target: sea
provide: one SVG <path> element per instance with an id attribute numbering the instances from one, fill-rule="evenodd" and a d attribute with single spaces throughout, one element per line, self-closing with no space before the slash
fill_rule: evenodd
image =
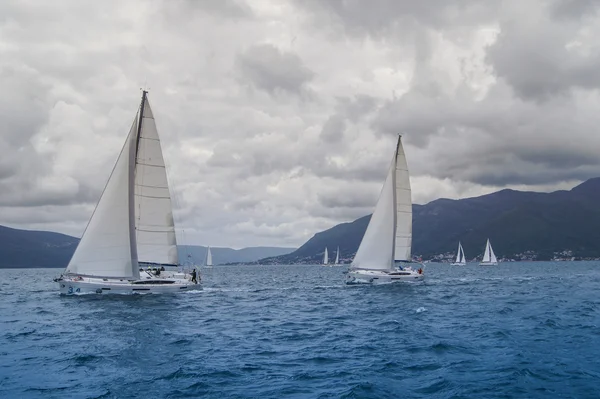
<path id="1" fill-rule="evenodd" d="M 426 281 L 376 286 L 344 286 L 344 267 L 304 266 L 219 266 L 202 270 L 203 289 L 174 295 L 102 296 L 98 295 L 60 296 L 52 279 L 60 273 L 59 269 L 0 269 L 0 398 L 449 398 L 600 398 L 600 262 L 513 262 L 491 267 L 426 264 Z"/>

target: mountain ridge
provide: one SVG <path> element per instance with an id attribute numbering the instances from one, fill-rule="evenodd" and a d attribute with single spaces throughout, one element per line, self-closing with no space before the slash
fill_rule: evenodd
<path id="1" fill-rule="evenodd" d="M 413 203 L 413 255 L 431 258 L 441 254 L 455 252 L 459 239 L 463 244 L 467 258 L 471 259 L 482 256 L 486 240 L 489 236 L 498 257 L 518 257 L 528 251 L 536 252 L 538 259 L 551 259 L 556 252 L 571 251 L 575 257 L 600 257 L 600 247 L 595 244 L 600 241 L 600 211 L 597 205 L 600 200 L 600 178 L 592 178 L 568 190 L 559 190 L 547 193 L 506 189 L 480 196 L 461 199 L 440 198 L 423 205 Z M 280 257 L 259 260 L 264 263 L 320 263 L 326 246 L 331 249 L 340 246 L 343 258 L 349 261 L 357 250 L 371 215 L 367 215 L 350 222 L 346 222 L 316 234 L 294 252 Z"/>
<path id="2" fill-rule="evenodd" d="M 65 268 L 79 242 L 78 238 L 56 232 L 18 229 L 0 225 L 0 268 L 26 268 L 30 267 L 51 268 Z M 292 252 L 295 248 L 261 246 L 263 247 L 249 247 L 237 249 L 222 247 L 211 247 L 214 265 L 228 263 L 249 263 L 265 257 L 277 256 Z M 185 245 L 178 245 L 179 258 L 182 263 L 189 260 L 198 265 L 202 264 L 205 258 L 207 246 Z"/>

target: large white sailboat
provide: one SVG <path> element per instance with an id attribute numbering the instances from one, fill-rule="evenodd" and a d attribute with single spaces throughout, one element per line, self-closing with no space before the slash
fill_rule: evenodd
<path id="1" fill-rule="evenodd" d="M 206 266 L 204 267 L 211 267 L 213 266 L 212 255 L 210 246 L 208 246 L 204 265 Z"/>
<path id="2" fill-rule="evenodd" d="M 323 265 L 328 265 L 329 263 L 328 254 L 328 250 L 326 246 L 324 254 Z"/>
<path id="3" fill-rule="evenodd" d="M 339 245 L 337 248 L 336 256 L 334 264 L 337 265 L 339 265 L 339 256 L 340 252 L 339 249 Z"/>
<path id="4" fill-rule="evenodd" d="M 450 265 L 455 265 L 462 266 L 466 265 L 466 260 L 463 248 L 460 242 L 459 240 L 459 243 L 457 255 L 455 262 Z"/>
<path id="5" fill-rule="evenodd" d="M 102 294 L 121 294 L 179 292 L 194 288 L 197 284 L 195 271 L 190 274 L 178 270 L 178 257 L 176 237 L 166 170 L 154 117 L 147 98 L 148 93 L 144 90 L 140 108 L 104 190 L 85 231 L 66 269 L 60 277 L 56 279 L 61 294 L 95 293 Z"/>
<path id="6" fill-rule="evenodd" d="M 481 262 L 478 264 L 481 266 L 491 266 L 496 265 L 498 264 L 497 259 L 492 248 L 489 238 L 488 238 L 483 258 Z"/>
<path id="7" fill-rule="evenodd" d="M 357 252 L 346 276 L 346 284 L 365 283 L 379 284 L 403 281 L 418 281 L 424 278 L 422 267 L 415 271 L 409 266 L 402 266 L 396 262 L 408 263 L 412 261 L 411 252 L 412 230 L 412 208 L 411 191 L 407 163 L 400 136 L 399 136 L 395 152 L 384 184 L 377 203 Z"/>

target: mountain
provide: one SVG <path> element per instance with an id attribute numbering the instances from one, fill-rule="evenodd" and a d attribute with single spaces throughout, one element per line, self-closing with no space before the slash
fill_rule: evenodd
<path id="1" fill-rule="evenodd" d="M 495 253 L 500 257 L 512 257 L 530 251 L 537 253 L 539 259 L 551 259 L 554 253 L 567 250 L 572 251 L 573 256 L 586 257 L 600 257 L 600 178 L 593 178 L 568 191 L 558 191 L 550 193 L 524 192 L 507 189 L 483 196 L 457 200 L 439 199 L 424 205 L 413 205 L 413 254 L 429 258 L 439 254 L 454 252 L 460 239 L 468 259 L 482 255 L 486 239 L 490 237 Z M 344 223 L 317 234 L 295 251 L 287 255 L 260 261 L 266 263 L 290 263 L 307 262 L 320 263 L 326 245 L 330 251 L 339 245 L 343 256 L 351 259 L 358 247 L 370 219 L 370 215 L 348 223 Z"/>
<path id="2" fill-rule="evenodd" d="M 32 231 L 15 229 L 3 226 L 0 226 L 0 267 L 65 267 L 70 259 L 79 241 L 77 238 L 66 235 L 53 232 L 41 231 Z"/>
<path id="3" fill-rule="evenodd" d="M 65 268 L 80 240 L 77 238 L 55 232 L 23 230 L 0 226 L 0 268 L 43 267 L 50 267 Z M 295 248 L 263 247 L 250 247 L 237 250 L 226 248 L 211 248 L 214 264 L 240 262 L 252 262 L 262 258 L 282 255 L 292 252 Z M 187 259 L 187 255 L 191 254 L 191 260 L 196 264 L 200 264 L 204 261 L 206 254 L 206 247 L 196 246 L 178 246 L 180 258 L 182 262 Z"/>
<path id="4" fill-rule="evenodd" d="M 296 248 L 270 247 L 248 247 L 237 250 L 229 248 L 211 247 L 211 253 L 214 265 L 230 263 L 247 263 L 254 262 L 260 259 L 268 257 L 274 257 L 292 253 Z M 199 265 L 203 264 L 206 257 L 207 247 L 201 246 L 179 246 L 178 249 L 180 259 L 182 262 L 186 259 L 191 259 L 192 263 Z"/>

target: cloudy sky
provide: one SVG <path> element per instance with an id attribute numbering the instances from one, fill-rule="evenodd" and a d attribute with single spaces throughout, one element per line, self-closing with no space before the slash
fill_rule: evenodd
<path id="1" fill-rule="evenodd" d="M 569 188 L 583 180 L 600 175 L 600 38 L 599 2 L 592 0 L 445 1 L 379 0 L 102 0 L 3 0 L 0 7 L 0 224 L 14 227 L 50 230 L 80 236 L 106 181 L 139 105 L 142 87 L 147 87 L 162 141 L 174 199 L 176 224 L 185 234 L 184 243 L 236 247 L 260 245 L 299 246 L 318 231 L 372 212 L 399 132 L 403 134 L 416 204 L 442 197 L 460 198 L 492 192 L 504 187 L 541 191 Z"/>

